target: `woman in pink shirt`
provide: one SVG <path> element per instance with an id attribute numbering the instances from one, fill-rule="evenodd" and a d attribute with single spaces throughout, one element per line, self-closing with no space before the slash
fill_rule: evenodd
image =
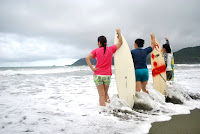
<path id="1" fill-rule="evenodd" d="M 110 83 L 110 81 L 112 73 L 111 64 L 112 66 L 112 59 L 113 55 L 116 51 L 116 50 L 120 48 L 123 42 L 122 41 L 121 33 L 119 29 L 117 29 L 116 32 L 118 33 L 119 37 L 119 42 L 113 46 L 107 47 L 107 41 L 106 37 L 102 36 L 98 37 L 98 44 L 99 48 L 94 49 L 86 58 L 86 61 L 89 66 L 94 73 L 94 81 L 97 87 L 99 95 L 99 102 L 100 106 L 105 106 L 105 102 L 110 102 L 109 100 L 108 91 Z M 91 63 L 90 59 L 95 58 L 96 56 L 97 62 L 96 67 L 93 67 Z"/>

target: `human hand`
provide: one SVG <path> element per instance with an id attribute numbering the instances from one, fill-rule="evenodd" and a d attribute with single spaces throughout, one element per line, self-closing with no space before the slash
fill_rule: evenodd
<path id="1" fill-rule="evenodd" d="M 154 40 L 155 40 L 155 36 L 152 32 L 150 35 L 151 35 L 151 39 Z"/>
<path id="2" fill-rule="evenodd" d="M 98 70 L 100 68 L 92 68 L 93 73 L 94 72 Z"/>
<path id="3" fill-rule="evenodd" d="M 119 35 L 120 32 L 120 29 L 116 29 L 116 31 Z"/>

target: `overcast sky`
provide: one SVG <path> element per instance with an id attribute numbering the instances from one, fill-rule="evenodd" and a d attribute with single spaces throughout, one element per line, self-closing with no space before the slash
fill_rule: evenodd
<path id="1" fill-rule="evenodd" d="M 140 38 L 145 39 L 145 47 L 150 46 L 150 33 L 153 32 L 161 44 L 165 43 L 163 38 L 168 37 L 174 51 L 180 50 L 185 47 L 197 46 L 200 45 L 200 0 L 116 0 L 14 0 L 0 0 L 0 66 L 28 66 L 65 65 L 73 63 L 77 59 L 85 57 L 94 49 L 97 48 L 97 38 L 101 35 L 106 35 L 108 42 L 108 46 L 113 45 L 114 39 L 114 33 L 116 28 L 120 28 L 130 47 L 132 50 L 135 39 Z"/>

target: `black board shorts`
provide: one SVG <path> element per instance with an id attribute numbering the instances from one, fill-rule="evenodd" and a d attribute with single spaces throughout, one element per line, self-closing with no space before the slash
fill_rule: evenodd
<path id="1" fill-rule="evenodd" d="M 166 71 L 167 79 L 167 80 L 171 80 L 173 73 L 173 71 Z"/>

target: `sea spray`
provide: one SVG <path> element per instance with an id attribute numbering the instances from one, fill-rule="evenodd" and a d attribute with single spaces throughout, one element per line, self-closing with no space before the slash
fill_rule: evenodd
<path id="1" fill-rule="evenodd" d="M 171 86 L 167 86 L 166 94 L 171 97 L 174 96 L 182 101 L 184 104 L 174 104 L 171 102 L 165 102 L 165 96 L 161 94 L 153 88 L 153 81 L 151 75 L 151 70 L 149 70 L 150 75 L 147 87 L 149 94 L 142 92 L 136 93 L 135 102 L 135 106 L 138 102 L 146 105 L 153 109 L 130 108 L 121 100 L 117 96 L 117 90 L 115 78 L 115 75 L 113 74 L 110 87 L 108 92 L 112 103 L 106 104 L 105 111 L 100 114 L 98 110 L 99 102 L 98 92 L 94 83 L 93 80 L 92 72 L 88 66 L 70 67 L 58 67 L 36 68 L 8 68 L 0 69 L 0 133 L 20 134 L 31 130 L 31 133 L 95 133 L 103 133 L 107 134 L 112 133 L 125 133 L 144 134 L 148 133 L 152 122 L 170 120 L 172 115 L 185 114 L 189 114 L 191 109 L 200 108 L 200 104 L 199 97 L 200 87 L 199 83 L 200 79 L 200 67 L 195 65 L 185 66 L 183 65 L 179 66 L 175 66 L 175 81 Z M 6 73 L 5 70 L 9 70 Z"/>

